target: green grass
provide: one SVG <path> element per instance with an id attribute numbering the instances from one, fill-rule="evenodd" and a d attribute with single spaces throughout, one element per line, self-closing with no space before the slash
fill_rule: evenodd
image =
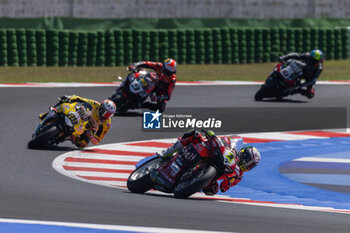
<path id="1" fill-rule="evenodd" d="M 124 77 L 127 73 L 124 67 L 0 67 L 0 83 L 14 83 L 37 82 L 110 82 L 115 81 L 117 76 L 121 76 Z M 273 69 L 275 63 L 264 63 L 260 64 L 226 65 L 179 65 L 178 68 L 177 77 L 179 81 L 212 80 L 229 80 L 264 81 L 268 75 Z M 341 61 L 325 61 L 324 70 L 319 79 L 320 80 L 350 80 L 350 60 L 343 60 Z"/>

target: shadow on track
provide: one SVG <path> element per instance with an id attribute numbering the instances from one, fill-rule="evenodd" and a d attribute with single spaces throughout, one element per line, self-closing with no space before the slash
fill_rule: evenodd
<path id="1" fill-rule="evenodd" d="M 46 145 L 48 146 L 44 146 L 39 148 L 34 148 L 32 149 L 27 147 L 28 150 L 41 150 L 58 151 L 68 151 L 79 150 L 79 149 L 75 147 L 64 146 L 50 145 Z"/>
<path id="2" fill-rule="evenodd" d="M 308 101 L 299 100 L 287 99 L 265 99 L 267 100 L 254 101 L 257 102 L 269 102 L 284 103 L 308 103 Z"/>
<path id="3" fill-rule="evenodd" d="M 178 198 L 174 198 L 176 197 L 172 194 L 168 194 L 158 193 L 160 194 L 152 193 L 145 193 L 141 194 L 137 193 L 132 193 L 128 191 L 125 191 L 125 193 L 128 193 L 134 195 L 144 195 L 153 197 L 168 198 L 180 200 L 189 200 L 206 201 L 215 201 L 215 199 L 208 198 L 202 197 L 204 198 L 195 197 L 183 198 L 185 199 Z"/>
<path id="4" fill-rule="evenodd" d="M 143 115 L 143 113 L 137 112 L 127 112 L 123 113 L 118 113 L 113 116 L 117 117 L 142 117 Z"/>

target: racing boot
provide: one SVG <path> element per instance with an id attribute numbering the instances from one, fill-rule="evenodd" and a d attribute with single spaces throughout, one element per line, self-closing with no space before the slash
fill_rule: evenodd
<path id="1" fill-rule="evenodd" d="M 157 153 L 157 156 L 163 158 L 161 159 L 166 160 L 170 159 L 173 154 L 179 150 L 183 148 L 182 142 L 178 141 L 175 143 L 170 147 L 165 150 L 164 149 L 161 153 Z"/>
<path id="2" fill-rule="evenodd" d="M 154 111 L 158 110 L 158 105 L 154 103 L 147 102 L 143 102 L 141 107 L 144 108 L 149 109 L 153 111 Z"/>

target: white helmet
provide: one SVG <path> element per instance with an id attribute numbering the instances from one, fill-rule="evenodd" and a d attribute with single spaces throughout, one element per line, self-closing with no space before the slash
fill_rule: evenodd
<path id="1" fill-rule="evenodd" d="M 116 106 L 114 102 L 111 100 L 107 99 L 103 101 L 102 101 L 101 105 L 99 109 L 99 117 L 103 119 L 108 119 L 112 117 L 115 114 L 116 110 Z"/>
<path id="2" fill-rule="evenodd" d="M 260 153 L 256 148 L 251 146 L 246 146 L 248 147 L 243 147 L 239 153 L 238 158 L 239 156 L 239 166 L 240 168 L 243 172 L 248 171 L 257 166 L 261 159 L 261 157 Z"/>

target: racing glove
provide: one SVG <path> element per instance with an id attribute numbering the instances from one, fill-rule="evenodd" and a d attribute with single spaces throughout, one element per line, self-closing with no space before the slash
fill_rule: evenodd
<path id="1" fill-rule="evenodd" d="M 218 184 L 219 183 L 215 180 L 206 187 L 202 189 L 202 190 L 205 194 L 209 196 L 213 196 L 217 193 L 219 188 Z"/>
<path id="2" fill-rule="evenodd" d="M 220 191 L 222 192 L 226 192 L 231 187 L 231 183 L 228 177 L 229 176 L 225 176 L 223 180 L 220 184 Z"/>
<path id="3" fill-rule="evenodd" d="M 276 60 L 277 62 L 284 63 L 284 61 L 282 57 L 278 57 Z"/>
<path id="4" fill-rule="evenodd" d="M 95 137 L 93 132 L 89 131 L 84 131 L 86 132 L 86 136 L 88 137 L 91 142 L 92 143 L 96 145 L 99 144 L 99 140 Z"/>
<path id="5" fill-rule="evenodd" d="M 58 99 L 63 103 L 66 103 L 70 101 L 70 96 L 66 95 L 62 96 Z"/>

